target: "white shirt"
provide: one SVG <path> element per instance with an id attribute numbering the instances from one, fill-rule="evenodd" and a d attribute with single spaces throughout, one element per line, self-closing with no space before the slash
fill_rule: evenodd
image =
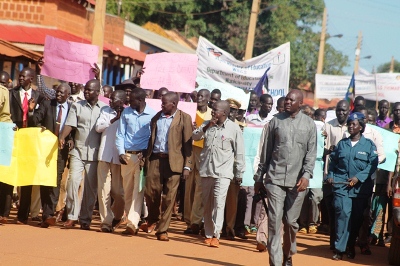
<path id="1" fill-rule="evenodd" d="M 69 103 L 65 102 L 62 104 L 57 103 L 56 115 L 56 119 L 58 118 L 59 110 L 59 106 L 62 106 L 62 112 L 61 119 L 60 128 L 59 132 L 61 132 L 64 127 L 66 120 L 68 112 L 68 104 Z"/>
<path id="2" fill-rule="evenodd" d="M 325 124 L 324 122 L 316 120 L 314 120 L 315 126 L 316 124 L 317 130 L 318 132 L 323 130 L 323 128 Z"/>
<path id="3" fill-rule="evenodd" d="M 120 163 L 119 158 L 119 154 L 116 145 L 116 137 L 118 125 L 118 121 L 115 121 L 112 125 L 109 121 L 116 117 L 117 112 L 110 107 L 103 108 L 97 121 L 95 126 L 95 130 L 99 133 L 102 133 L 101 137 L 101 141 L 98 154 L 98 160 L 119 165 Z"/>
<path id="4" fill-rule="evenodd" d="M 263 126 L 269 122 L 273 117 L 274 116 L 269 113 L 266 118 L 261 118 L 259 114 L 258 113 L 256 114 L 251 114 L 246 117 L 246 122 L 251 124 L 260 125 L 258 126 Z"/>
<path id="5" fill-rule="evenodd" d="M 31 88 L 26 91 L 21 87 L 19 91 L 21 100 L 21 103 L 22 105 L 25 97 L 25 93 L 27 93 L 27 96 L 28 102 L 31 98 L 32 92 L 32 88 Z"/>
<path id="6" fill-rule="evenodd" d="M 366 125 L 366 129 L 365 127 L 364 133 L 362 133 L 364 137 L 369 139 L 372 140 L 376 147 L 377 148 L 378 158 L 379 163 L 381 163 L 386 157 L 384 150 L 383 143 L 383 139 L 380 133 L 381 132 L 379 132 L 367 124 Z"/>

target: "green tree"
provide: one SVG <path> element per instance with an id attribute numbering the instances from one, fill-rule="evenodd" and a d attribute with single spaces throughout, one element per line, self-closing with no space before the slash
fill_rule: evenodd
<path id="1" fill-rule="evenodd" d="M 140 0 L 123 0 L 121 11 L 121 16 L 135 23 L 141 25 L 149 21 L 154 22 L 167 29 L 177 29 L 188 37 L 201 35 L 239 59 L 243 58 L 245 50 L 252 1 L 246 0 L 222 0 L 182 1 L 150 0 L 146 1 Z M 256 56 L 266 52 L 286 42 L 291 42 L 291 64 L 290 87 L 295 88 L 304 81 L 314 81 L 318 57 L 320 33 L 314 31 L 315 27 L 321 24 L 324 5 L 324 0 L 272 0 L 261 4 L 261 11 L 258 18 L 253 56 Z M 348 58 L 328 44 L 325 49 L 324 74 L 342 74 L 342 68 L 348 64 Z M 108 12 L 117 14 L 117 1 L 107 1 Z M 269 6 L 276 6 L 276 10 L 270 11 L 263 10 Z"/>
<path id="2" fill-rule="evenodd" d="M 386 73 L 390 71 L 390 68 L 391 62 L 388 62 L 383 64 L 377 67 L 377 73 Z M 396 73 L 400 73 L 400 62 L 396 60 L 394 60 L 394 67 L 393 72 Z"/>

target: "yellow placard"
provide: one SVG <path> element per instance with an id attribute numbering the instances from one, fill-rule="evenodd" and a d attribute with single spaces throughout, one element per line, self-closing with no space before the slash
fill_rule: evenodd
<path id="1" fill-rule="evenodd" d="M 197 126 L 198 127 L 199 127 L 203 124 L 205 120 L 201 117 L 200 118 L 199 114 L 196 114 L 196 117 L 195 122 Z M 202 139 L 198 141 L 193 141 L 193 145 L 197 147 L 203 148 L 204 144 L 204 139 Z"/>
<path id="2" fill-rule="evenodd" d="M 0 166 L 0 182 L 16 186 L 36 185 L 57 186 L 57 168 L 58 146 L 58 139 L 53 133 L 48 130 L 42 131 L 40 127 L 18 129 L 15 133 L 14 140 L 14 144 L 12 153 L 11 166 Z"/>

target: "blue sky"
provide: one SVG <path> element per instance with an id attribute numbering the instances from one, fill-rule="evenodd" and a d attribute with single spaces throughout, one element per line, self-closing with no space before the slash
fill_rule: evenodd
<path id="1" fill-rule="evenodd" d="M 349 75 L 353 72 L 358 32 L 362 30 L 363 38 L 360 57 L 369 56 L 373 57 L 370 59 L 361 59 L 359 65 L 366 70 L 371 72 L 373 68 L 390 61 L 392 56 L 398 61 L 400 61 L 400 0 L 325 0 L 328 13 L 327 28 L 327 33 L 331 35 L 343 34 L 343 38 L 330 38 L 326 41 L 335 47 L 334 48 L 340 51 L 349 57 L 349 66 L 343 70 Z"/>

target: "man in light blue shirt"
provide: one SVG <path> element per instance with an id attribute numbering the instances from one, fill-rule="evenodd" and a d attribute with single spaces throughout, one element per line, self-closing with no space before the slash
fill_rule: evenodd
<path id="1" fill-rule="evenodd" d="M 127 229 L 122 233 L 129 235 L 135 235 L 138 231 L 138 223 L 140 219 L 141 210 L 143 203 L 144 195 L 144 191 L 139 189 L 141 165 L 143 165 L 141 162 L 144 156 L 143 152 L 147 149 L 148 143 L 150 136 L 150 121 L 156 113 L 153 109 L 146 105 L 145 99 L 146 95 L 145 90 L 138 88 L 134 88 L 130 94 L 130 107 L 125 108 L 121 115 L 117 131 L 116 144 L 118 151 L 121 164 L 121 173 L 123 180 L 123 184 L 125 200 L 125 210 L 127 218 Z"/>
<path id="2" fill-rule="evenodd" d="M 157 126 L 158 132 L 157 137 L 155 140 L 153 151 L 155 153 L 168 153 L 168 137 L 171 123 L 176 113 L 175 111 L 175 113 L 169 116 L 166 115 L 162 113 L 158 121 L 157 122 Z"/>

